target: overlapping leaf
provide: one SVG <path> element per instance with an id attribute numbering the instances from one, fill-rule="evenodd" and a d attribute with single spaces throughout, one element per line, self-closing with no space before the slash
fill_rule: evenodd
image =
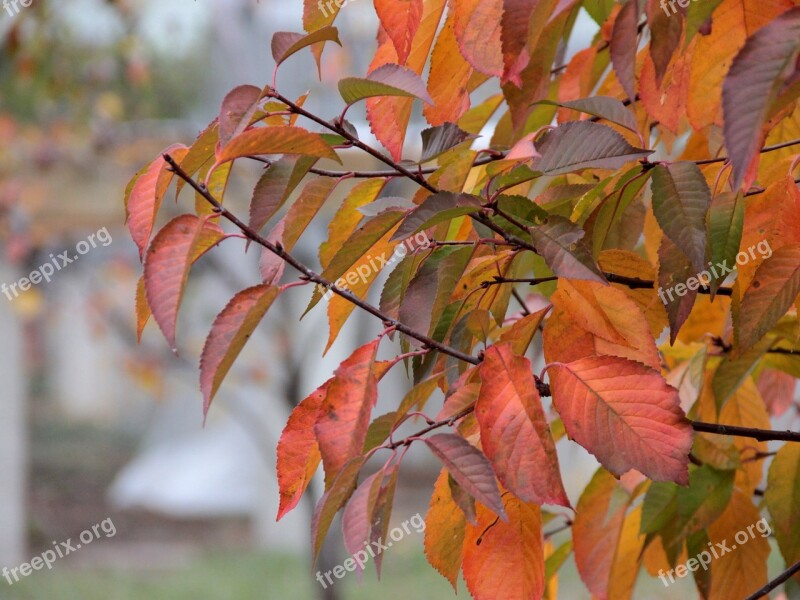
<path id="1" fill-rule="evenodd" d="M 533 376 L 530 361 L 512 353 L 510 345 L 501 345 L 488 348 L 479 370 L 482 383 L 475 411 L 481 431 L 482 448 L 491 462 L 503 486 L 524 502 L 570 506 L 561 479 L 557 455 Z"/>
<path id="2" fill-rule="evenodd" d="M 635 468 L 653 480 L 688 484 L 688 456 L 692 441 L 692 430 L 681 409 L 677 391 L 666 383 L 660 373 L 639 363 L 618 357 L 605 356 L 583 358 L 567 364 L 556 363 L 549 368 L 554 403 L 570 436 L 597 457 L 603 466 L 613 473 L 620 475 Z"/>
<path id="3" fill-rule="evenodd" d="M 192 264 L 202 255 L 223 239 L 223 233 L 219 226 L 207 220 L 191 215 L 181 215 L 171 221 L 156 235 L 148 249 L 144 264 L 144 275 L 146 298 L 155 319 L 165 336 L 172 349 L 176 349 L 175 333 L 178 311 Z"/>
<path id="4" fill-rule="evenodd" d="M 204 346 L 200 363 L 200 383 L 204 398 L 204 414 L 207 414 L 211 402 L 233 363 L 279 293 L 277 288 L 267 285 L 259 285 L 242 291 L 235 296 L 215 319 Z"/>

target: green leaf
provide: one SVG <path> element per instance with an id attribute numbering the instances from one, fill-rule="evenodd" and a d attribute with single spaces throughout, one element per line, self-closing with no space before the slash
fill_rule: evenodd
<path id="1" fill-rule="evenodd" d="M 425 129 L 421 134 L 423 145 L 422 154 L 420 160 L 420 164 L 430 161 L 452 148 L 467 141 L 475 140 L 478 136 L 464 131 L 456 125 L 452 123 L 445 123 L 442 125 Z"/>
<path id="2" fill-rule="evenodd" d="M 714 197 L 707 215 L 707 233 L 711 251 L 711 261 L 713 265 L 722 264 L 726 261 L 728 265 L 734 265 L 741 241 L 744 221 L 744 197 L 742 193 L 725 192 Z M 726 278 L 722 276 L 715 278 L 710 278 L 711 299 L 713 300 L 717 291 Z"/>
<path id="3" fill-rule="evenodd" d="M 273 36 L 271 46 L 273 57 L 276 63 L 276 67 L 297 52 L 307 47 L 319 42 L 332 41 L 341 46 L 341 42 L 339 38 L 338 29 L 332 26 L 326 26 L 311 33 L 307 34 L 288 32 L 276 32 Z"/>
<path id="4" fill-rule="evenodd" d="M 631 146 L 624 137 L 610 127 L 588 121 L 570 121 L 548 131 L 534 143 L 541 156 L 533 161 L 531 169 L 550 175 L 564 174 L 588 168 L 607 169 L 618 169 L 628 162 L 642 159 L 650 155 L 653 151 Z"/>
<path id="5" fill-rule="evenodd" d="M 711 193 L 705 178 L 697 165 L 691 162 L 679 162 L 673 164 L 656 166 L 652 174 L 652 208 L 658 224 L 667 237 L 689 258 L 696 272 L 702 271 L 705 265 L 706 241 L 706 214 L 711 203 Z"/>
<path id="6" fill-rule="evenodd" d="M 357 78 L 353 77 L 340 80 L 338 87 L 341 95 L 348 106 L 366 98 L 380 96 L 393 96 L 417 98 L 429 104 L 434 104 L 421 77 L 411 69 L 394 64 L 387 64 L 380 67 L 371 73 L 365 78 Z"/>
<path id="7" fill-rule="evenodd" d="M 404 239 L 420 231 L 442 222 L 464 215 L 477 213 L 481 208 L 481 201 L 478 197 L 464 193 L 440 192 L 428 197 L 416 208 L 407 215 L 398 229 L 392 237 L 392 240 Z"/>
<path id="8" fill-rule="evenodd" d="M 607 284 L 606 280 L 583 241 L 585 233 L 580 227 L 565 218 L 551 215 L 543 225 L 530 228 L 530 234 L 537 251 L 544 259 L 548 266 L 556 275 L 568 278 L 595 281 Z"/>
<path id="9" fill-rule="evenodd" d="M 719 412 L 730 397 L 742 384 L 765 354 L 772 344 L 772 340 L 764 339 L 737 357 L 727 355 L 718 366 L 713 376 L 712 385 L 717 408 Z"/>

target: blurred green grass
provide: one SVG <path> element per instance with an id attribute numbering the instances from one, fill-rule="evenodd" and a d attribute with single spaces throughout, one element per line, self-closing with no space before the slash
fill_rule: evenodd
<path id="1" fill-rule="evenodd" d="M 9 586 L 4 579 L 0 579 L 0 598 L 11 600 L 269 600 L 274 599 L 297 600 L 313 600 L 318 597 L 319 585 L 303 559 L 285 555 L 229 552 L 224 554 L 206 556 L 194 562 L 186 569 L 158 571 L 141 571 L 98 569 L 75 569 L 57 562 L 51 571 L 38 571 L 19 583 Z M 421 552 L 407 553 L 393 553 L 385 558 L 381 582 L 377 580 L 373 566 L 369 566 L 360 587 L 354 573 L 348 573 L 342 580 L 335 580 L 335 586 L 342 600 L 406 600 L 410 598 L 423 598 L 433 600 L 449 600 L 456 597 L 447 582 L 427 564 Z M 462 581 L 459 597 L 467 598 Z"/>

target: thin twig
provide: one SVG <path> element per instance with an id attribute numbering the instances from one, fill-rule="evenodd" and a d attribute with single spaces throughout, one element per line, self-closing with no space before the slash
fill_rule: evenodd
<path id="1" fill-rule="evenodd" d="M 416 331 L 386 314 L 349 291 L 338 287 L 313 271 L 283 249 L 282 245 L 273 243 L 264 238 L 227 209 L 209 192 L 205 186 L 198 183 L 182 169 L 178 163 L 168 154 L 164 154 L 163 158 L 170 166 L 174 173 L 194 189 L 208 202 L 212 205 L 216 213 L 222 216 L 239 228 L 246 237 L 276 255 L 301 273 L 303 279 L 320 285 L 351 302 L 363 310 L 379 318 L 382 322 L 415 339 L 422 343 L 424 347 L 432 348 L 466 362 L 477 365 L 480 361 L 478 358 L 452 348 Z"/>
<path id="2" fill-rule="evenodd" d="M 761 588 L 746 598 L 745 600 L 758 600 L 792 577 L 796 573 L 800 572 L 800 561 L 799 561 L 787 569 L 777 577 L 772 580 Z"/>

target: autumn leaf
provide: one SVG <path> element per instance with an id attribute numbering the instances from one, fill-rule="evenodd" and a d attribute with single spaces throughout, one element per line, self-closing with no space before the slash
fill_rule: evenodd
<path id="1" fill-rule="evenodd" d="M 601 355 L 617 356 L 637 361 L 656 369 L 660 368 L 661 360 L 655 343 L 643 315 L 633 300 L 629 299 L 624 292 L 617 288 L 596 283 L 561 279 L 555 292 L 550 298 L 554 306 L 553 313 L 546 323 L 543 335 L 544 355 L 549 362 L 569 362 L 585 357 Z"/>
<path id="2" fill-rule="evenodd" d="M 462 569 L 467 588 L 475 600 L 528 600 L 532 598 L 541 598 L 544 591 L 544 563 L 541 510 L 538 505 L 525 503 L 508 493 L 504 498 L 505 510 L 509 516 L 508 522 L 497 521 L 494 513 L 479 505 L 477 509 L 478 521 L 476 525 L 467 524 L 463 548 Z"/>
<path id="3" fill-rule="evenodd" d="M 706 214 L 711 203 L 711 193 L 702 172 L 693 162 L 678 162 L 667 166 L 659 165 L 654 168 L 652 176 L 653 211 L 659 225 L 672 242 L 690 259 L 695 270 L 699 272 L 704 270 L 706 250 Z"/>
<path id="4" fill-rule="evenodd" d="M 654 480 L 688 484 L 688 456 L 692 441 L 692 430 L 681 409 L 676 389 L 667 385 L 660 373 L 642 364 L 619 357 L 604 356 L 583 358 L 567 364 L 555 363 L 549 367 L 554 402 L 569 435 L 598 458 L 602 465 L 616 475 L 621 475 L 631 469 L 636 469 Z"/>
<path id="5" fill-rule="evenodd" d="M 423 80 L 411 69 L 395 64 L 386 64 L 370 72 L 366 78 L 347 78 L 340 80 L 339 85 L 340 94 L 347 105 L 351 105 L 363 99 L 379 96 L 396 96 L 420 99 L 429 104 L 434 103 L 429 94 Z"/>
<path id="6" fill-rule="evenodd" d="M 283 126 L 253 128 L 242 133 L 234 138 L 217 154 L 216 161 L 217 165 L 245 156 L 269 154 L 281 154 L 300 155 L 321 158 L 326 158 L 341 163 L 340 159 L 334 150 L 326 143 L 322 137 L 298 127 Z"/>
<path id="7" fill-rule="evenodd" d="M 277 520 L 279 520 L 297 505 L 316 471 L 321 460 L 319 448 L 314 431 L 314 426 L 317 420 L 320 407 L 327 393 L 328 386 L 332 380 L 328 380 L 297 405 L 292 412 L 279 440 L 277 448 L 277 470 L 280 498 L 280 503 Z"/>
<path id="8" fill-rule="evenodd" d="M 738 327 L 735 329 L 737 350 L 743 352 L 752 346 L 768 332 L 771 328 L 790 308 L 800 293 L 800 245 L 783 246 L 774 252 L 770 258 L 766 259 L 758 269 L 752 282 L 742 298 Z"/>
<path id="9" fill-rule="evenodd" d="M 797 7 L 784 13 L 751 36 L 736 56 L 723 84 L 723 101 L 725 142 L 733 165 L 733 189 L 738 190 L 744 180 L 746 172 L 762 141 L 762 127 L 767 118 L 771 103 L 776 98 L 785 78 L 786 67 L 790 65 L 793 72 L 797 66 L 789 64 L 796 60 L 800 45 L 800 8 Z"/>
<path id="10" fill-rule="evenodd" d="M 541 156 L 532 162 L 531 168 L 547 175 L 555 175 L 573 172 L 588 168 L 607 169 L 617 169 L 629 162 L 645 158 L 651 154 L 651 150 L 637 148 L 629 144 L 619 133 L 607 126 L 587 121 L 570 121 L 550 130 L 541 136 L 534 144 Z"/>
<path id="11" fill-rule="evenodd" d="M 462 561 L 462 550 L 466 529 L 466 519 L 463 512 L 457 506 L 452 497 L 449 484 L 449 475 L 447 469 L 442 469 L 435 483 L 429 509 L 425 521 L 425 554 L 430 564 L 443 576 L 449 581 L 453 588 L 457 592 L 457 583 Z"/>
<path id="12" fill-rule="evenodd" d="M 442 462 L 452 477 L 472 496 L 504 520 L 508 518 L 504 510 L 503 505 L 491 465 L 485 455 L 459 435 L 449 434 L 437 434 L 425 438 L 425 442 L 431 450 Z"/>
<path id="13" fill-rule="evenodd" d="M 175 332 L 178 312 L 192 264 L 223 239 L 223 231 L 216 224 L 192 215 L 182 215 L 172 220 L 158 232 L 148 249 L 144 264 L 144 279 L 147 303 L 151 308 L 153 316 L 171 347 L 176 352 Z"/>
<path id="14" fill-rule="evenodd" d="M 318 29 L 306 35 L 301 33 L 287 32 L 276 32 L 273 36 L 271 46 L 272 54 L 277 67 L 294 54 L 311 45 L 327 41 L 332 41 L 341 46 L 338 31 L 336 27 L 326 26 Z"/>
<path id="15" fill-rule="evenodd" d="M 636 54 L 638 46 L 638 36 L 639 2 L 634 0 L 626 3 L 619 12 L 614 22 L 609 48 L 612 64 L 619 80 L 629 99 L 633 100 L 636 96 L 635 83 L 635 72 Z"/>
<path id="16" fill-rule="evenodd" d="M 479 370 L 482 383 L 479 397 L 475 409 L 477 419 L 480 425 L 482 446 L 503 486 L 524 502 L 570 506 L 561 478 L 555 447 L 544 413 L 528 359 L 514 355 L 509 344 L 489 347 Z"/>
<path id="17" fill-rule="evenodd" d="M 219 140 L 222 147 L 234 137 L 242 133 L 248 127 L 257 108 L 257 104 L 261 97 L 262 90 L 257 87 L 250 85 L 243 85 L 235 88 L 228 93 L 223 100 L 218 118 L 219 128 Z"/>
<path id="18" fill-rule="evenodd" d="M 382 25 L 392 41 L 398 56 L 398 63 L 404 64 L 410 52 L 413 39 L 420 25 L 423 11 L 423 0 L 376 0 L 375 8 Z"/>
<path id="19" fill-rule="evenodd" d="M 781 552 L 787 565 L 795 564 L 800 558 L 800 445 L 794 444 L 786 444 L 778 452 L 769 468 L 767 486 L 764 498 L 768 510 L 772 519 L 772 527 Z"/>
<path id="20" fill-rule="evenodd" d="M 531 227 L 529 231 L 534 245 L 552 271 L 557 275 L 568 278 L 595 281 L 605 284 L 606 280 L 583 241 L 585 233 L 579 226 L 562 217 L 550 216 L 544 224 L 536 227 Z"/>
<path id="21" fill-rule="evenodd" d="M 467 194 L 457 194 L 449 192 L 440 192 L 426 198 L 422 203 L 408 214 L 392 237 L 393 240 L 402 240 L 420 231 L 442 222 L 461 216 L 478 212 L 481 208 L 480 198 Z"/>
<path id="22" fill-rule="evenodd" d="M 173 155 L 176 160 L 181 160 L 187 151 L 184 145 L 172 145 L 161 152 L 154 161 L 131 181 L 129 191 L 126 195 L 126 219 L 131 236 L 139 251 L 140 259 L 144 256 L 155 222 L 159 209 L 172 177 L 172 172 L 168 169 L 168 165 L 163 158 L 163 154 Z"/>
<path id="23" fill-rule="evenodd" d="M 712 585 L 709 600 L 719 600 L 737 597 L 745 597 L 754 592 L 767 582 L 767 558 L 771 550 L 767 539 L 754 527 L 760 520 L 759 512 L 747 495 L 739 490 L 735 490 L 727 508 L 719 518 L 708 527 L 709 542 L 719 549 L 720 556 L 711 562 Z M 752 533 L 747 533 L 748 541 L 742 544 L 735 535 L 748 531 L 750 526 Z M 721 547 L 725 547 L 730 550 L 726 552 Z"/>
<path id="24" fill-rule="evenodd" d="M 361 455 L 369 424 L 371 412 L 377 400 L 377 380 L 373 371 L 373 365 L 378 347 L 379 339 L 361 347 L 342 363 L 336 371 L 320 407 L 319 414 L 314 430 L 318 440 L 326 475 L 326 480 L 329 485 L 346 463 L 351 459 Z"/>
<path id="25" fill-rule="evenodd" d="M 242 291 L 236 295 L 220 313 L 215 320 L 203 349 L 200 364 L 200 383 L 204 398 L 204 414 L 207 414 L 211 402 L 233 363 L 280 292 L 277 288 L 267 285 L 259 285 Z"/>

